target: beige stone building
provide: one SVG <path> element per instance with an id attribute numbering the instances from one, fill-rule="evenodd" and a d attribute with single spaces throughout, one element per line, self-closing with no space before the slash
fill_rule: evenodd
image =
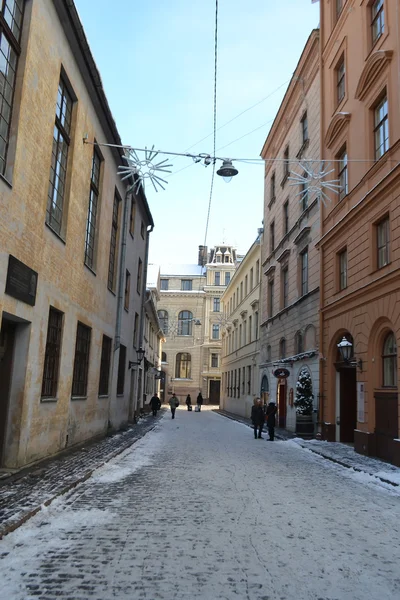
<path id="1" fill-rule="evenodd" d="M 221 349 L 222 341 L 221 334 L 222 312 L 221 302 L 222 294 L 234 273 L 237 262 L 236 250 L 230 246 L 223 244 L 208 251 L 206 247 L 200 246 L 198 265 L 167 265 L 161 267 L 160 301 L 158 307 L 158 316 L 166 338 L 163 348 L 163 361 L 162 365 L 164 386 L 163 391 L 163 398 L 167 398 L 173 391 L 183 403 L 188 393 L 194 402 L 200 390 L 206 403 L 218 404 L 220 399 L 221 377 Z"/>
<path id="2" fill-rule="evenodd" d="M 148 242 L 153 223 L 144 192 L 130 193 L 115 174 L 123 156 L 119 150 L 96 145 L 95 141 L 122 144 L 73 2 L 64 0 L 6 0 L 1 5 L 1 48 L 9 48 L 3 56 L 2 71 L 5 78 L 0 90 L 0 323 L 0 467 L 17 468 L 125 424 L 135 411 L 138 370 L 128 368 L 140 344 Z"/>
<path id="3" fill-rule="evenodd" d="M 144 371 L 143 378 L 144 382 L 143 391 L 143 408 L 146 409 L 151 398 L 156 392 L 160 398 L 161 377 L 162 345 L 165 341 L 165 337 L 158 318 L 157 308 L 160 297 L 159 289 L 160 287 L 160 277 L 159 268 L 149 264 L 148 269 L 146 295 L 144 305 L 144 333 L 143 337 L 144 363 Z"/>
<path id="4" fill-rule="evenodd" d="M 277 402 L 279 426 L 295 431 L 296 425 L 296 411 L 294 405 L 297 379 L 302 369 L 308 369 L 312 380 L 315 410 L 318 406 L 319 380 L 318 333 L 319 287 L 319 253 L 316 246 L 319 236 L 319 210 L 318 197 L 304 184 L 297 184 L 288 177 L 305 174 L 305 168 L 319 169 L 318 160 L 320 156 L 320 88 L 319 65 L 319 30 L 313 30 L 304 49 L 262 151 L 262 156 L 265 160 L 264 231 L 262 238 L 262 278 L 260 377 L 260 391 Z M 278 378 L 274 374 L 278 368 L 284 369 Z"/>
<path id="5" fill-rule="evenodd" d="M 341 183 L 341 193 L 322 209 L 321 240 L 319 247 L 321 258 L 321 314 L 322 340 L 321 386 L 323 394 L 322 415 L 322 432 L 325 439 L 353 443 L 357 452 L 382 458 L 400 466 L 400 413 L 398 387 L 399 376 L 400 304 L 400 118 L 399 111 L 400 79 L 399 65 L 400 45 L 400 13 L 398 0 L 346 1 L 333 3 L 321 0 L 322 105 L 322 122 L 323 158 L 334 163 L 337 177 Z M 350 346 L 350 356 L 346 359 L 337 348 L 343 337 Z"/>
<path id="6" fill-rule="evenodd" d="M 222 361 L 221 368 L 222 374 L 221 409 L 246 417 L 250 417 L 251 409 L 255 397 L 260 394 L 259 377 L 259 361 L 260 303 L 261 243 L 259 236 L 240 263 L 222 297 L 223 311 L 222 338 Z"/>

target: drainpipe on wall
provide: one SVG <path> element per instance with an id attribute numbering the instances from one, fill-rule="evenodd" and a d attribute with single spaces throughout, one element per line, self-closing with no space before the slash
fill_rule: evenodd
<path id="1" fill-rule="evenodd" d="M 149 249 L 150 233 L 154 230 L 154 226 L 152 223 L 146 231 L 146 237 L 145 254 L 142 278 L 141 303 L 141 315 L 139 333 L 139 347 L 143 347 L 144 328 L 145 314 L 145 306 L 146 298 L 145 300 L 147 285 L 147 277 L 148 263 Z M 138 385 L 139 381 L 139 377 L 137 384 L 137 409 L 139 412 L 142 407 L 142 398 L 138 398 L 144 388 L 145 382 L 142 375 L 141 386 Z M 140 367 L 138 367 L 138 375 L 139 373 Z M 144 376 L 144 370 L 143 373 Z"/>
<path id="2" fill-rule="evenodd" d="M 128 200 L 130 197 L 130 192 L 127 191 L 125 195 L 123 217 L 122 229 L 121 250 L 119 270 L 119 279 L 117 303 L 117 309 L 115 333 L 114 352 L 120 347 L 121 337 L 121 327 L 124 292 L 125 267 L 126 257 L 128 211 L 129 205 Z"/>

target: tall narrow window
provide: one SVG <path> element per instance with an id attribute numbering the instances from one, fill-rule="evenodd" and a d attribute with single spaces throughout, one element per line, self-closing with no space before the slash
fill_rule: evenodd
<path id="1" fill-rule="evenodd" d="M 345 146 L 340 152 L 337 157 L 338 163 L 338 176 L 340 188 L 339 191 L 339 200 L 342 200 L 348 193 L 348 165 L 347 150 Z"/>
<path id="2" fill-rule="evenodd" d="M 286 342 L 285 338 L 282 338 L 280 341 L 279 345 L 280 351 L 280 358 L 283 359 L 286 357 Z"/>
<path id="3" fill-rule="evenodd" d="M 213 301 L 213 312 L 220 312 L 220 298 L 214 298 Z"/>
<path id="4" fill-rule="evenodd" d="M 212 339 L 214 340 L 218 340 L 220 336 L 220 329 L 218 324 L 213 324 L 212 329 Z"/>
<path id="5" fill-rule="evenodd" d="M 24 0 L 7 0 L 1 2 L 0 19 L 0 173 L 4 175 L 5 171 L 8 146 L 9 142 L 12 110 L 16 80 L 16 75 L 18 59 L 21 51 L 20 45 L 20 41 L 22 25 Z"/>
<path id="6" fill-rule="evenodd" d="M 251 366 L 248 366 L 247 369 L 247 393 L 250 394 L 251 394 L 251 385 L 252 375 Z"/>
<path id="7" fill-rule="evenodd" d="M 272 202 L 275 200 L 276 194 L 276 185 L 275 180 L 276 182 L 275 173 L 274 171 L 271 176 L 270 185 L 270 202 Z"/>
<path id="8" fill-rule="evenodd" d="M 336 19 L 338 19 L 341 13 L 343 8 L 344 0 L 336 0 Z"/>
<path id="9" fill-rule="evenodd" d="M 288 306 L 289 292 L 289 273 L 287 265 L 282 271 L 282 305 L 284 309 Z"/>
<path id="10" fill-rule="evenodd" d="M 185 335 L 192 335 L 193 314 L 189 311 L 184 310 L 180 312 L 178 316 L 178 335 L 184 336 Z"/>
<path id="11" fill-rule="evenodd" d="M 218 368 L 218 354 L 216 353 L 212 353 L 211 356 L 211 367 L 214 368 Z"/>
<path id="12" fill-rule="evenodd" d="M 182 279 L 181 282 L 181 290 L 184 291 L 191 291 L 192 289 L 192 280 L 184 279 Z"/>
<path id="13" fill-rule="evenodd" d="M 130 273 L 127 269 L 126 272 L 125 284 L 124 301 L 124 307 L 126 311 L 129 311 L 130 291 L 130 285 L 131 277 Z"/>
<path id="14" fill-rule="evenodd" d="M 239 348 L 241 348 L 243 344 L 242 333 L 242 324 L 240 324 L 239 327 L 239 345 L 238 343 Z"/>
<path id="15" fill-rule="evenodd" d="M 286 180 L 289 175 L 289 146 L 287 146 L 284 151 L 284 161 L 283 165 L 284 175 L 284 181 Z"/>
<path id="16" fill-rule="evenodd" d="M 49 314 L 44 364 L 41 394 L 42 398 L 55 398 L 57 395 L 59 372 L 61 345 L 63 313 L 50 306 Z"/>
<path id="17" fill-rule="evenodd" d="M 117 395 L 123 395 L 124 393 L 125 380 L 126 370 L 126 347 L 122 344 L 120 345 L 119 354 L 118 372 L 117 381 Z"/>
<path id="18" fill-rule="evenodd" d="M 158 312 L 158 316 L 161 328 L 165 336 L 166 335 L 168 334 L 168 312 L 165 310 L 159 310 Z"/>
<path id="19" fill-rule="evenodd" d="M 248 293 L 248 274 L 247 276 L 246 274 L 245 279 L 244 293 L 245 297 L 246 297 Z"/>
<path id="20" fill-rule="evenodd" d="M 339 264 L 339 289 L 342 290 L 347 288 L 347 249 L 345 249 L 340 252 L 338 256 Z"/>
<path id="21" fill-rule="evenodd" d="M 109 380 L 111 360 L 112 341 L 108 336 L 103 335 L 100 368 L 100 373 L 98 395 L 101 396 L 107 396 L 109 392 Z"/>
<path id="22" fill-rule="evenodd" d="M 216 271 L 214 275 L 215 279 L 214 280 L 215 285 L 218 286 L 220 285 L 220 272 L 218 271 Z"/>
<path id="23" fill-rule="evenodd" d="M 133 338 L 133 344 L 134 348 L 137 348 L 138 346 L 138 339 L 139 321 L 139 317 L 138 313 L 135 313 L 134 323 Z"/>
<path id="24" fill-rule="evenodd" d="M 46 222 L 56 233 L 60 235 L 62 231 L 65 195 L 68 154 L 70 142 L 70 138 L 72 114 L 72 98 L 62 78 L 59 83 L 56 108 L 55 123 L 53 133 L 53 140 L 51 164 L 48 193 L 48 198 L 46 216 Z"/>
<path id="25" fill-rule="evenodd" d="M 249 326 L 248 328 L 249 340 L 248 340 L 250 344 L 252 341 L 252 316 L 249 316 Z"/>
<path id="26" fill-rule="evenodd" d="M 383 35 L 385 26 L 384 5 L 384 0 L 375 0 L 371 6 L 371 23 L 372 41 L 373 46 L 382 35 Z"/>
<path id="27" fill-rule="evenodd" d="M 254 281 L 254 271 L 253 266 L 250 270 L 250 291 L 254 290 L 253 289 Z"/>
<path id="28" fill-rule="evenodd" d="M 178 379 L 190 379 L 191 375 L 191 355 L 188 353 L 178 353 L 176 357 L 176 362 L 175 377 Z"/>
<path id="29" fill-rule="evenodd" d="M 259 337 L 259 315 L 258 311 L 255 311 L 254 316 L 254 338 L 256 341 Z"/>
<path id="30" fill-rule="evenodd" d="M 270 250 L 271 254 L 274 250 L 275 248 L 275 224 L 273 220 L 272 223 L 270 225 Z"/>
<path id="31" fill-rule="evenodd" d="M 260 261 L 259 258 L 256 262 L 256 284 L 257 286 L 260 280 Z"/>
<path id="32" fill-rule="evenodd" d="M 377 161 L 389 148 L 389 134 L 388 111 L 388 105 L 387 96 L 385 95 L 376 107 L 374 111 L 374 122 L 375 158 Z"/>
<path id="33" fill-rule="evenodd" d="M 132 236 L 134 236 L 135 225 L 136 217 L 136 204 L 134 199 L 132 195 L 131 201 L 130 220 L 129 227 L 129 231 Z"/>
<path id="34" fill-rule="evenodd" d="M 137 293 L 140 294 L 141 294 L 142 279 L 142 261 L 139 257 L 138 261 L 137 276 Z"/>
<path id="35" fill-rule="evenodd" d="M 302 140 L 302 144 L 305 144 L 308 140 L 308 119 L 307 112 L 305 112 L 301 120 L 301 130 Z"/>
<path id="36" fill-rule="evenodd" d="M 301 295 L 303 296 L 308 293 L 308 249 L 307 249 L 302 252 L 300 256 L 301 268 Z"/>
<path id="37" fill-rule="evenodd" d="M 301 195 L 302 209 L 303 211 L 307 209 L 309 201 L 309 189 L 308 180 L 305 181 L 305 182 L 301 184 Z M 307 178 L 308 176 L 306 172 L 303 172 L 303 177 Z"/>
<path id="38" fill-rule="evenodd" d="M 337 103 L 339 104 L 343 99 L 345 95 L 345 60 L 343 55 L 336 68 L 336 75 Z"/>
<path id="39" fill-rule="evenodd" d="M 396 339 L 393 333 L 391 331 L 386 337 L 384 341 L 382 354 L 383 370 L 383 387 L 397 387 L 397 346 Z"/>
<path id="40" fill-rule="evenodd" d="M 97 217 L 99 196 L 100 176 L 101 159 L 95 147 L 93 154 L 91 174 L 89 200 L 86 229 L 85 248 L 85 256 L 84 260 L 86 265 L 91 269 L 94 267 L 95 259 L 95 245 L 96 239 Z"/>
<path id="41" fill-rule="evenodd" d="M 275 280 L 271 279 L 268 282 L 268 316 L 271 317 L 273 316 L 274 300 L 274 281 Z"/>
<path id="42" fill-rule="evenodd" d="M 119 223 L 119 212 L 120 200 L 117 194 L 115 194 L 114 198 L 112 220 L 111 230 L 110 245 L 109 263 L 108 278 L 108 287 L 111 291 L 115 290 L 116 277 L 117 249 L 118 229 Z"/>
<path id="43" fill-rule="evenodd" d="M 78 321 L 77 330 L 75 352 L 73 373 L 72 392 L 72 397 L 85 397 L 87 394 L 87 387 L 90 349 L 91 329 Z"/>
<path id="44" fill-rule="evenodd" d="M 296 333 L 295 340 L 295 352 L 298 354 L 300 354 L 304 352 L 303 333 L 300 331 Z"/>
<path id="45" fill-rule="evenodd" d="M 284 235 L 288 234 L 289 230 L 289 199 L 287 199 L 284 204 L 283 207 L 283 233 Z"/>
<path id="46" fill-rule="evenodd" d="M 225 272 L 225 285 L 227 286 L 230 282 L 231 275 L 230 272 Z"/>
<path id="47" fill-rule="evenodd" d="M 243 280 L 240 284 L 240 302 L 244 301 L 243 300 Z"/>
<path id="48" fill-rule="evenodd" d="M 377 236 L 377 264 L 378 268 L 381 268 L 389 263 L 389 249 L 390 239 L 389 220 L 388 216 L 381 221 L 377 224 L 376 228 Z"/>

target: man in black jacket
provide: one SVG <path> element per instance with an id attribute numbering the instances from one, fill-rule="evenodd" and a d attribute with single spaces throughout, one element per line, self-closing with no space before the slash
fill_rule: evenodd
<path id="1" fill-rule="evenodd" d="M 256 398 L 252 407 L 251 415 L 251 419 L 253 424 L 254 430 L 254 439 L 262 438 L 262 432 L 264 421 L 264 411 L 260 399 Z M 257 434 L 258 431 L 258 436 Z"/>
<path id="2" fill-rule="evenodd" d="M 275 416 L 277 412 L 277 408 L 275 402 L 271 401 L 268 405 L 266 413 L 267 421 L 267 425 L 269 436 L 269 441 L 274 441 L 274 431 L 276 422 L 276 418 Z"/>
<path id="3" fill-rule="evenodd" d="M 151 399 L 150 402 L 151 407 L 153 416 L 157 416 L 157 412 L 161 405 L 161 403 L 156 393 L 155 393 Z"/>

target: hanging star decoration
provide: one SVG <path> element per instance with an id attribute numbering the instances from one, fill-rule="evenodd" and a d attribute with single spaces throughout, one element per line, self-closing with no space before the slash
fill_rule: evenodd
<path id="1" fill-rule="evenodd" d="M 230 325 L 231 327 L 232 323 L 224 314 L 220 314 L 217 320 L 221 330 L 226 330 Z"/>
<path id="2" fill-rule="evenodd" d="M 327 177 L 336 170 L 334 168 L 330 168 L 330 164 L 322 160 L 319 166 L 314 167 L 314 161 L 308 160 L 303 160 L 298 163 L 299 168 L 302 170 L 302 174 L 291 170 L 288 178 L 292 183 L 288 184 L 292 187 L 300 185 L 300 190 L 296 195 L 301 203 L 305 197 L 314 194 L 326 207 L 326 203 L 332 201 L 326 192 L 331 192 L 338 194 L 341 189 L 340 181 L 337 179 L 328 180 Z"/>
<path id="3" fill-rule="evenodd" d="M 156 163 L 153 160 L 158 156 L 159 152 L 154 150 L 154 144 L 150 151 L 146 146 L 144 153 L 144 159 L 140 158 L 136 150 L 132 149 L 125 150 L 128 154 L 122 157 L 127 163 L 127 165 L 122 165 L 118 167 L 118 174 L 121 175 L 121 180 L 137 176 L 136 180 L 132 187 L 136 191 L 145 186 L 146 179 L 150 180 L 156 192 L 158 192 L 157 186 L 165 190 L 164 184 L 169 183 L 157 173 L 172 173 L 169 169 L 173 164 L 167 164 L 168 158 Z"/>

